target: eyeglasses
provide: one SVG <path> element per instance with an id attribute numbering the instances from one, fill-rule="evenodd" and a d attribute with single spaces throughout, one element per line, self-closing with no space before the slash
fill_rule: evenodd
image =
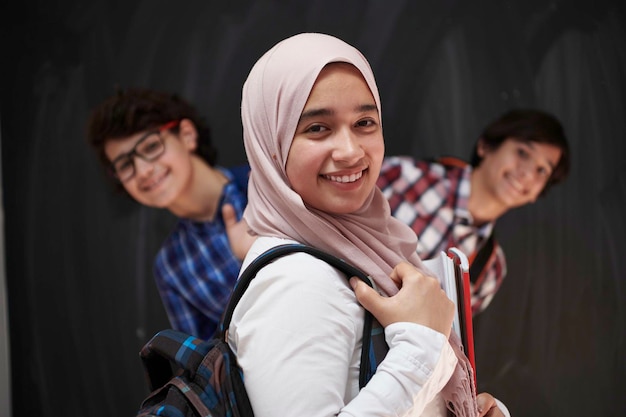
<path id="1" fill-rule="evenodd" d="M 111 162 L 111 170 L 113 175 L 121 182 L 125 182 L 131 179 L 135 174 L 135 169 L 134 156 L 137 156 L 146 161 L 153 161 L 160 157 L 165 152 L 165 145 L 161 133 L 178 125 L 179 121 L 171 121 L 154 130 L 148 132 L 138 140 L 134 147 L 128 152 L 119 156 Z"/>

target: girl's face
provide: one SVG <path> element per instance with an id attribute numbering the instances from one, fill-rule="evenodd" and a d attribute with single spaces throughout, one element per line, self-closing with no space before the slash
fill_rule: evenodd
<path id="1" fill-rule="evenodd" d="M 483 158 L 480 164 L 476 169 L 480 174 L 487 190 L 500 204 L 509 209 L 533 202 L 537 199 L 544 188 L 553 171 L 560 159 L 562 151 L 556 146 L 544 143 L 519 141 L 514 138 L 508 138 L 497 148 L 493 150 L 479 144 L 478 152 Z"/>
<path id="2" fill-rule="evenodd" d="M 289 152 L 286 167 L 286 173 L 292 187 L 302 198 L 306 205 L 322 211 L 335 214 L 345 214 L 354 212 L 361 208 L 375 186 L 380 170 L 384 154 L 384 143 L 378 110 L 373 96 L 367 84 L 358 69 L 348 63 L 333 63 L 326 66 L 320 73 L 312 89 L 299 120 Z"/>

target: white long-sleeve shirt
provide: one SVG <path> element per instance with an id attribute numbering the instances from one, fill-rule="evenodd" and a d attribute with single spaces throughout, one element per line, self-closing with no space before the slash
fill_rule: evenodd
<path id="1" fill-rule="evenodd" d="M 390 350 L 367 385 L 359 392 L 358 382 L 364 313 L 344 275 L 323 261 L 303 253 L 295 253 L 278 259 L 261 270 L 243 296 L 235 310 L 228 334 L 230 344 L 244 373 L 244 381 L 256 417 L 379 416 L 445 416 L 445 405 L 438 393 L 449 379 L 458 361 L 444 335 L 424 326 L 411 323 L 396 323 L 385 328 L 385 336 Z M 276 238 L 261 237 L 256 240 L 244 262 L 244 267 L 266 250 L 277 245 L 294 242 Z"/>

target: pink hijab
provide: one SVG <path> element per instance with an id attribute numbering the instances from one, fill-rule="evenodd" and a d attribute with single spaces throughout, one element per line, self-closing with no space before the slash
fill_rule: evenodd
<path id="1" fill-rule="evenodd" d="M 352 64 L 361 72 L 373 95 L 380 115 L 381 108 L 378 90 L 369 64 L 362 54 L 352 46 L 332 36 L 314 33 L 303 33 L 281 41 L 261 57 L 253 67 L 243 87 L 242 116 L 245 149 L 251 168 L 248 190 L 248 205 L 243 215 L 251 230 L 259 235 L 288 238 L 325 250 L 351 262 L 372 276 L 378 288 L 388 295 L 394 295 L 398 289 L 388 275 L 396 264 L 404 259 L 421 268 L 421 261 L 416 253 L 417 237 L 409 227 L 391 216 L 388 202 L 376 186 L 366 202 L 357 212 L 345 215 L 330 214 L 306 206 L 299 195 L 291 188 L 285 170 L 288 153 L 299 119 L 310 92 L 321 70 L 331 62 L 344 62 Z M 456 335 L 452 332 L 450 342 L 459 360 L 457 367 L 442 393 L 447 405 L 458 416 L 477 416 L 472 370 Z"/>
<path id="2" fill-rule="evenodd" d="M 420 267 L 421 262 L 416 252 L 417 239 L 415 233 L 406 225 L 391 216 L 388 202 L 376 186 L 362 208 L 354 213 L 343 215 L 330 214 L 306 206 L 299 195 L 291 188 L 285 169 L 289 150 L 301 113 L 320 71 L 331 62 L 344 62 L 352 64 L 361 72 L 373 95 L 380 115 L 380 99 L 372 71 L 365 57 L 352 46 L 332 36 L 314 33 L 303 33 L 281 41 L 261 57 L 253 67 L 243 88 L 242 117 L 245 148 L 251 168 L 248 190 L 249 201 L 244 216 L 251 230 L 259 235 L 289 238 L 324 250 L 348 260 L 368 273 L 384 293 L 391 296 L 399 290 L 388 276 L 395 265 L 404 259 Z"/>

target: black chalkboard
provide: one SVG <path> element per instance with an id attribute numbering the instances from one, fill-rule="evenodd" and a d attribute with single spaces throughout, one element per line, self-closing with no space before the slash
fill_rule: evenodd
<path id="1" fill-rule="evenodd" d="M 141 86 L 177 92 L 196 104 L 211 125 L 223 166 L 244 162 L 239 109 L 242 83 L 255 60 L 276 41 L 298 32 L 316 31 L 334 34 L 360 48 L 372 63 L 381 94 L 387 153 L 426 157 L 444 154 L 467 157 L 483 125 L 508 108 L 526 106 L 552 111 L 564 124 L 572 147 L 573 169 L 567 182 L 533 205 L 508 213 L 498 222 L 500 240 L 507 254 L 509 273 L 502 289 L 488 310 L 476 318 L 476 350 L 480 390 L 488 390 L 506 403 L 514 416 L 625 415 L 626 409 L 622 396 L 626 387 L 624 262 L 625 244 L 623 159 L 626 155 L 626 48 L 625 8 L 620 0 L 398 1 L 355 0 L 331 1 L 240 0 L 236 1 L 94 0 L 89 2 L 59 1 L 1 5 L 1 135 L 6 272 L 12 372 L 11 383 L 13 416 L 88 416 L 133 415 L 147 389 L 137 352 L 150 335 L 168 324 L 152 279 L 152 259 L 174 220 L 168 213 L 140 207 L 110 188 L 85 140 L 85 121 L 91 108 L 118 87 Z"/>

